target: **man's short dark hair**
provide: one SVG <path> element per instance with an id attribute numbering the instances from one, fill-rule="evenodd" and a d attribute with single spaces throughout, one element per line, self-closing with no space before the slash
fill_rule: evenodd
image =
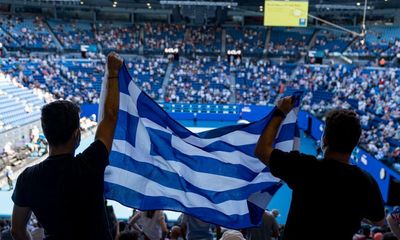
<path id="1" fill-rule="evenodd" d="M 46 105 L 42 108 L 41 119 L 42 128 L 45 136 L 49 144 L 53 146 L 58 146 L 66 143 L 70 139 L 74 132 L 79 128 L 80 124 L 80 118 L 79 116 L 80 112 L 80 108 L 75 104 L 69 101 L 59 100 Z"/>
<path id="2" fill-rule="evenodd" d="M 343 153 L 351 153 L 358 143 L 361 135 L 361 126 L 360 121 L 357 115 L 354 111 L 342 109 L 334 110 L 327 113 L 326 118 L 326 124 L 324 132 L 324 136 L 327 142 L 327 145 L 330 151 L 333 151 Z"/>

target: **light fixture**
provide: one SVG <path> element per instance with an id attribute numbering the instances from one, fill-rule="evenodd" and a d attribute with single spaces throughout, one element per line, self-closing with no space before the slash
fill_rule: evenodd
<path id="1" fill-rule="evenodd" d="M 80 4 L 83 5 L 85 3 L 82 1 L 80 1 Z"/>
<path id="2" fill-rule="evenodd" d="M 359 2 L 357 2 L 356 5 L 359 6 L 362 4 Z"/>
<path id="3" fill-rule="evenodd" d="M 147 6 L 151 6 L 151 4 L 149 3 L 147 3 Z"/>

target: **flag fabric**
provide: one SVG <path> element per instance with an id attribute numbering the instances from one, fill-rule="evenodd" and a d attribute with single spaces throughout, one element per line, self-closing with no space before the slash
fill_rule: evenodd
<path id="1" fill-rule="evenodd" d="M 249 124 L 237 125 L 220 128 L 197 134 L 193 133 L 172 118 L 155 102 L 135 85 L 124 64 L 119 73 L 120 105 L 118 121 L 113 144 L 109 159 L 110 163 L 105 172 L 105 198 L 117 201 L 126 206 L 142 210 L 170 210 L 183 212 L 207 222 L 234 229 L 253 227 L 259 225 L 263 213 L 270 199 L 282 184 L 280 180 L 274 177 L 266 166 L 254 156 L 254 150 L 259 137 L 266 125 L 272 119 L 272 113 L 260 120 Z M 280 127 L 276 141 L 275 147 L 284 151 L 299 150 L 299 131 L 296 124 L 298 108 L 295 108 L 286 118 Z"/>

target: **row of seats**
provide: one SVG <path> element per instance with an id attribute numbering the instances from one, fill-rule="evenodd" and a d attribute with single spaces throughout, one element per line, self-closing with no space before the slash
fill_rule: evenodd
<path id="1" fill-rule="evenodd" d="M 364 44 L 359 41 L 354 41 L 354 35 L 343 31 L 322 26 L 317 28 L 312 27 L 304 28 L 272 28 L 267 50 L 266 48 L 267 28 L 259 26 L 252 26 L 220 27 L 210 26 L 198 27 L 179 24 L 159 24 L 99 23 L 93 24 L 84 20 L 79 21 L 75 20 L 69 21 L 51 19 L 47 20 L 38 17 L 34 18 L 11 16 L 0 16 L 0 40 L 3 45 L 9 48 L 16 49 L 20 46 L 30 49 L 45 49 L 52 50 L 57 48 L 56 40 L 51 33 L 53 33 L 64 49 L 76 51 L 80 50 L 81 45 L 89 45 L 89 51 L 98 51 L 99 47 L 106 51 L 116 50 L 121 52 L 138 53 L 141 46 L 146 53 L 162 53 L 165 47 L 179 47 L 182 52 L 189 53 L 195 52 L 202 53 L 221 53 L 222 44 L 222 31 L 226 32 L 226 50 L 239 49 L 248 55 L 260 55 L 268 52 L 271 56 L 298 56 L 300 52 L 306 50 L 311 41 L 313 34 L 317 34 L 312 49 L 331 52 L 344 52 L 347 48 L 346 55 L 369 56 L 375 56 L 383 54 L 393 56 L 398 52 L 398 47 L 394 48 L 400 36 L 400 26 L 368 26 Z M 355 32 L 360 32 L 359 27 L 346 27 Z"/>
<path id="2" fill-rule="evenodd" d="M 8 79 L 5 78 L 4 75 L 0 75 L 0 132 L 27 124 L 36 121 L 40 120 L 40 109 L 44 104 L 44 100 L 35 95 L 32 90 L 30 90 L 21 86 L 17 86 Z"/>

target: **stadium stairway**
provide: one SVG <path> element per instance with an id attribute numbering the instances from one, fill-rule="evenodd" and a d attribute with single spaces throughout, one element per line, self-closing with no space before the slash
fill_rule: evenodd
<path id="1" fill-rule="evenodd" d="M 5 30 L 7 29 L 4 29 L 0 24 L 0 27 L 3 33 L 7 34 L 8 38 L 9 37 L 19 45 L 17 46 L 21 46 L 21 43 L 15 39 L 12 35 L 13 34 L 9 34 L 11 33 Z"/>
<path id="2" fill-rule="evenodd" d="M 221 50 L 223 55 L 225 55 L 226 51 L 226 30 L 224 29 L 222 29 L 221 42 Z"/>
<path id="3" fill-rule="evenodd" d="M 142 27 L 140 27 L 139 40 L 140 41 L 144 42 L 145 37 L 144 36 L 144 28 Z M 142 55 L 144 54 L 144 44 L 141 44 L 139 48 L 139 54 Z"/>
<path id="4" fill-rule="evenodd" d="M 314 47 L 317 37 L 318 34 L 320 30 L 318 29 L 317 28 L 314 32 L 308 45 L 307 48 L 308 51 L 312 49 Z"/>
<path id="5" fill-rule="evenodd" d="M 174 63 L 170 62 L 167 67 L 166 71 L 162 85 L 162 89 L 163 93 L 166 93 L 166 89 L 169 83 L 170 77 L 170 75 L 174 67 Z"/>
<path id="6" fill-rule="evenodd" d="M 353 40 L 349 43 L 343 51 L 342 53 L 344 53 L 348 50 L 349 50 L 350 47 L 357 42 L 360 38 L 357 36 L 355 36 Z"/>
<path id="7" fill-rule="evenodd" d="M 237 77 L 236 73 L 232 73 L 231 72 L 232 76 L 230 79 L 230 90 L 232 93 L 230 97 L 229 102 L 231 104 L 235 104 L 237 101 L 236 96 L 235 92 L 236 94 L 236 75 Z"/>
<path id="8" fill-rule="evenodd" d="M 265 44 L 264 50 L 265 49 L 268 54 L 268 50 L 271 37 L 272 28 L 270 27 L 268 27 L 267 32 Z"/>
<path id="9" fill-rule="evenodd" d="M 56 37 L 56 35 L 53 30 L 50 24 L 49 25 L 47 21 L 44 21 L 44 22 L 49 30 L 49 32 L 54 40 L 55 44 L 56 44 L 57 48 L 59 51 L 63 51 L 64 49 L 61 43 L 60 44 L 60 40 Z"/>

